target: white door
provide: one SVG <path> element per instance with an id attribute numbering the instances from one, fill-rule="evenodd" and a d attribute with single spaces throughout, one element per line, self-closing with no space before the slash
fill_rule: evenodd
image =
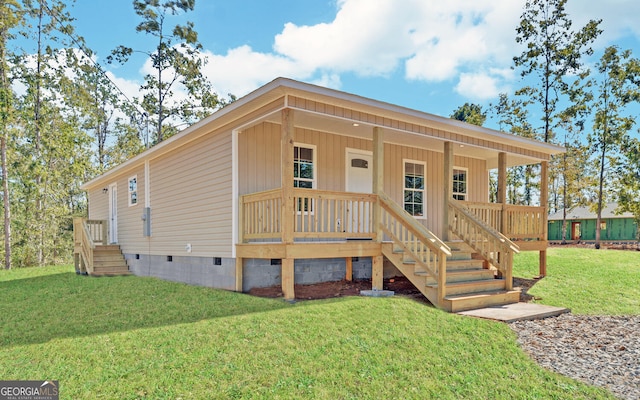
<path id="1" fill-rule="evenodd" d="M 371 152 L 352 149 L 347 149 L 347 154 L 346 165 L 347 169 L 346 184 L 346 189 L 349 192 L 364 193 L 373 193 L 373 168 L 372 161 L 373 157 Z"/>
<path id="2" fill-rule="evenodd" d="M 118 226 L 117 213 L 117 185 L 112 183 L 109 187 L 109 191 L 110 195 L 109 200 L 109 243 L 117 243 L 118 241 L 117 224 Z"/>
<path id="3" fill-rule="evenodd" d="M 367 193 L 369 194 L 373 192 L 373 156 L 371 152 L 353 149 L 347 149 L 346 156 L 346 192 Z M 364 204 L 354 203 L 347 211 L 345 228 L 345 232 L 364 233 L 372 232 L 370 213 L 372 209 L 369 203 Z"/>

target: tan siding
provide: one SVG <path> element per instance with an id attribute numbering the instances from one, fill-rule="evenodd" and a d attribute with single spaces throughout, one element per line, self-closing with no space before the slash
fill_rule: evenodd
<path id="1" fill-rule="evenodd" d="M 88 192 L 88 218 L 98 220 L 107 220 L 108 216 L 109 194 L 103 192 L 103 188 L 98 187 L 93 189 Z"/>
<path id="2" fill-rule="evenodd" d="M 460 167 L 468 169 L 468 201 L 477 202 L 488 202 L 488 195 L 489 191 L 488 184 L 488 175 L 489 173 L 486 167 L 486 161 L 472 158 L 455 156 L 454 163 L 455 167 Z"/>
<path id="3" fill-rule="evenodd" d="M 150 171 L 152 222 L 151 254 L 160 255 L 178 255 L 231 257 L 232 253 L 232 193 L 231 132 L 206 136 L 150 162 Z M 193 252 L 187 253 L 185 247 L 190 242 Z"/>
<path id="4" fill-rule="evenodd" d="M 280 187 L 281 164 L 280 149 L 280 125 L 265 123 L 246 130 L 240 133 L 239 138 L 238 150 L 239 154 L 238 171 L 239 177 L 239 193 L 240 195 L 272 189 Z"/>
<path id="5" fill-rule="evenodd" d="M 139 252 L 138 249 L 143 248 L 147 248 L 148 240 L 143 234 L 143 225 L 142 216 L 145 204 L 144 189 L 145 185 L 144 164 L 132 171 L 118 177 L 117 185 L 118 193 L 118 240 L 124 253 L 130 253 Z M 129 196 L 128 185 L 128 179 L 134 176 L 137 176 L 138 203 L 132 207 L 128 205 Z"/>

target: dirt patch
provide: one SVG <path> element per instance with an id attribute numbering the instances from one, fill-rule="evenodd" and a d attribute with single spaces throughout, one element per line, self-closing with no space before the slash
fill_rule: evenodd
<path id="1" fill-rule="evenodd" d="M 364 280 L 355 280 L 350 282 L 345 280 L 332 282 L 325 282 L 316 284 L 304 285 L 296 284 L 294 288 L 295 292 L 295 296 L 297 300 L 310 300 L 331 298 L 360 295 L 360 290 L 371 290 L 371 279 Z M 410 297 L 418 301 L 430 304 L 426 298 L 415 287 L 406 277 L 397 277 L 396 278 L 386 279 L 383 282 L 383 289 L 394 291 L 395 295 L 400 295 Z M 280 285 L 264 288 L 254 288 L 249 291 L 250 295 L 262 297 L 276 298 L 284 296 Z"/>
<path id="2" fill-rule="evenodd" d="M 359 296 L 361 290 L 371 290 L 371 280 L 367 279 L 365 280 L 356 280 L 349 282 L 345 280 L 306 285 L 295 285 L 295 294 L 296 300 L 310 300 L 332 298 L 350 296 Z M 394 291 L 394 294 L 411 298 L 422 303 L 431 304 L 413 284 L 406 277 L 395 277 L 397 278 L 385 279 L 383 283 L 383 289 Z M 540 278 L 527 279 L 525 278 L 513 277 L 513 287 L 521 287 L 520 302 L 529 302 L 535 298 L 526 292 L 538 282 Z M 248 294 L 260 297 L 276 298 L 284 296 L 280 285 L 263 288 L 252 288 Z"/>
<path id="3" fill-rule="evenodd" d="M 520 298 L 520 302 L 528 302 L 535 299 L 540 301 L 540 298 L 536 298 L 527 292 L 542 278 L 538 277 L 530 279 L 517 277 L 513 277 L 513 287 L 516 288 L 518 287 L 521 288 Z"/>

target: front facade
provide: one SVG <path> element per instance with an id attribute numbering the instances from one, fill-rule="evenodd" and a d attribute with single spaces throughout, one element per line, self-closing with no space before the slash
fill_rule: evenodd
<path id="1" fill-rule="evenodd" d="M 448 253 L 446 241 L 460 238 L 459 224 L 467 220 L 456 207 L 461 207 L 477 218 L 480 229 L 488 230 L 497 243 L 521 243 L 520 249 L 541 252 L 541 272 L 546 262 L 546 213 L 544 207 L 517 207 L 506 205 L 506 166 L 541 163 L 545 182 L 548 159 L 562 148 L 316 86 L 279 78 L 142 154 L 84 185 L 89 201 L 89 221 L 102 224 L 103 242 L 118 244 L 132 273 L 245 292 L 253 287 L 282 284 L 285 297 L 293 297 L 293 283 L 311 283 L 349 278 L 372 278 L 375 286 L 382 276 L 403 273 L 401 268 L 383 255 L 383 245 L 395 236 L 391 229 L 408 230 L 401 235 L 421 238 L 427 252 L 438 251 L 436 242 Z M 499 169 L 501 204 L 488 204 L 489 169 Z M 390 220 L 402 220 L 394 229 Z M 407 251 L 417 247 L 400 244 Z"/>
<path id="2" fill-rule="evenodd" d="M 617 203 L 608 203 L 603 209 L 601 215 L 601 233 L 600 240 L 606 242 L 634 242 L 638 240 L 638 226 L 633 214 L 628 212 L 620 213 L 616 213 Z M 566 216 L 565 241 L 574 242 L 589 242 L 595 241 L 596 228 L 597 224 L 597 217 L 596 213 L 592 212 L 589 207 L 577 207 L 567 212 Z M 561 242 L 563 235 L 563 212 L 560 211 L 549 216 L 548 221 L 548 241 Z"/>

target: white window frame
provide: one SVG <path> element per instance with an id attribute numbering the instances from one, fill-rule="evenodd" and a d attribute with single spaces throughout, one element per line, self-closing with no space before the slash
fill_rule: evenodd
<path id="1" fill-rule="evenodd" d="M 406 190 L 422 191 L 422 208 L 423 212 L 422 215 L 412 215 L 416 219 L 427 220 L 427 205 L 426 198 L 427 194 L 426 189 L 426 179 L 427 167 L 426 162 L 417 160 L 407 159 L 403 159 L 402 191 L 402 207 L 406 212 L 405 195 Z M 407 188 L 405 184 L 406 176 L 406 167 L 408 163 L 419 165 L 422 165 L 423 169 L 423 187 L 421 190 L 417 190 L 412 188 Z"/>
<path id="2" fill-rule="evenodd" d="M 135 206 L 140 203 L 139 202 L 139 191 L 137 175 L 136 175 L 129 177 L 127 181 L 128 185 L 128 206 L 130 207 Z M 132 180 L 135 180 L 135 190 L 132 190 Z M 134 194 L 135 192 L 135 204 L 132 200 L 132 194 Z"/>
<path id="3" fill-rule="evenodd" d="M 450 183 L 452 184 L 453 197 L 455 198 L 456 195 L 463 195 L 464 199 L 460 201 L 468 201 L 469 197 L 469 172 L 468 168 L 464 167 L 460 167 L 454 166 L 453 170 L 453 174 L 454 180 Z M 465 193 L 457 192 L 453 191 L 455 188 L 454 181 L 455 183 L 455 172 L 456 170 L 465 172 L 465 185 L 466 191 Z M 456 199 L 459 200 L 461 199 Z"/>
<path id="4" fill-rule="evenodd" d="M 295 177 L 295 170 L 294 173 L 294 189 L 296 180 L 300 181 L 311 182 L 311 190 L 317 189 L 317 171 L 318 167 L 317 160 L 317 146 L 312 144 L 302 143 L 298 142 L 294 142 L 294 169 L 295 167 L 295 148 L 303 148 L 308 149 L 312 151 L 313 176 L 311 180 L 304 178 L 303 179 Z M 298 214 L 307 213 L 314 214 L 314 207 L 313 202 L 310 207 L 306 210 L 301 210 L 299 206 L 295 205 Z M 305 189 L 310 189 L 308 188 L 302 188 Z"/>

